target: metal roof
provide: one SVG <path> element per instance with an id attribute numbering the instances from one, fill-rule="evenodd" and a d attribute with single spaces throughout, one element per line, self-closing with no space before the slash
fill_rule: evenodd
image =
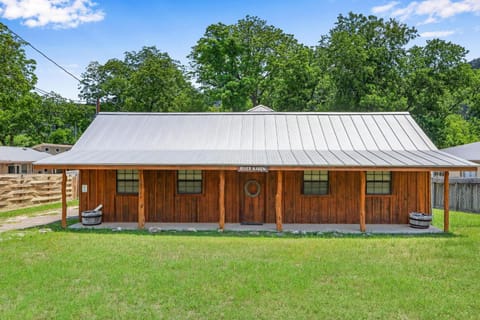
<path id="1" fill-rule="evenodd" d="M 21 163 L 34 162 L 45 158 L 50 157 L 50 154 L 43 152 L 36 151 L 30 148 L 22 147 L 0 146 L 0 163 Z"/>
<path id="2" fill-rule="evenodd" d="M 443 149 L 441 151 L 451 154 L 455 156 L 463 158 L 471 161 L 480 162 L 480 142 L 476 142 L 472 143 Z"/>
<path id="3" fill-rule="evenodd" d="M 229 113 L 100 113 L 71 150 L 36 163 L 45 166 L 120 166 L 124 165 L 153 166 L 289 166 L 324 167 L 463 167 L 471 167 L 473 163 L 439 151 L 424 133 L 409 114 L 404 112 L 390 113 L 297 113 L 259 112 Z"/>

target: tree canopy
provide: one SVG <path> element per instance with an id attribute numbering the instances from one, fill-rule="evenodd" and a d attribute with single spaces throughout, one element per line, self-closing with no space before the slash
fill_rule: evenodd
<path id="1" fill-rule="evenodd" d="M 115 59 L 110 59 L 103 65 L 95 61 L 89 64 L 86 71 L 82 75 L 83 80 L 80 86 L 81 91 L 80 97 L 93 105 L 98 98 L 102 104 L 102 110 L 109 111 L 131 111 L 154 112 L 189 111 L 202 111 L 204 107 L 202 97 L 189 81 L 188 75 L 180 64 L 169 57 L 167 53 L 161 52 L 155 47 L 144 47 L 138 52 L 126 52 L 123 60 Z"/>
<path id="2" fill-rule="evenodd" d="M 0 23 L 0 145 L 13 145 L 28 146 L 42 142 L 63 143 L 74 143 L 93 118 L 93 109 L 86 105 L 80 105 L 74 104 L 53 93 L 43 97 L 33 92 L 37 79 L 34 72 L 36 64 L 34 60 L 27 58 L 24 49 L 25 43 L 10 33 L 6 26 Z"/>
<path id="3" fill-rule="evenodd" d="M 0 22 L 0 143 L 8 145 L 28 145 L 40 142 L 73 143 L 93 119 L 96 101 L 100 100 L 103 111 L 172 112 L 201 111 L 242 111 L 259 104 L 267 105 L 278 111 L 409 111 L 438 147 L 446 147 L 480 140 L 480 78 L 479 59 L 466 62 L 467 50 L 454 43 L 434 38 L 421 45 L 411 43 L 419 36 L 416 29 L 396 20 L 352 13 L 340 16 L 326 35 L 319 35 L 318 45 L 308 48 L 293 36 L 257 17 L 247 16 L 233 24 L 216 23 L 207 27 L 204 34 L 194 45 L 189 56 L 190 64 L 188 68 L 155 47 L 144 47 L 137 51 L 125 52 L 122 59 L 111 58 L 103 64 L 93 60 L 82 75 L 80 96 L 87 104 L 75 104 L 54 93 L 42 96 L 32 92 L 36 84 L 35 61 L 28 59 L 23 49 L 24 43 L 11 34 Z"/>
<path id="4" fill-rule="evenodd" d="M 219 104 L 222 110 L 242 111 L 259 104 L 267 104 L 278 109 L 283 109 L 291 107 L 302 110 L 308 102 L 303 91 L 307 87 L 312 91 L 316 84 L 309 73 L 310 66 L 312 62 L 313 50 L 301 44 L 291 35 L 285 33 L 280 29 L 267 24 L 265 20 L 255 17 L 248 16 L 232 25 L 227 25 L 220 23 L 208 26 L 204 36 L 198 40 L 190 55 L 192 67 L 197 80 L 201 85 L 210 102 Z M 307 92 L 307 98 L 312 94 Z"/>

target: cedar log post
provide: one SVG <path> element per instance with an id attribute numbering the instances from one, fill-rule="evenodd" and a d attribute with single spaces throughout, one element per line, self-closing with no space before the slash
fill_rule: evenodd
<path id="1" fill-rule="evenodd" d="M 62 174 L 61 192 L 62 202 L 61 222 L 62 229 L 67 227 L 67 220 L 66 222 L 67 214 L 67 203 L 66 186 L 67 180 L 66 173 L 66 169 L 63 169 Z"/>
<path id="2" fill-rule="evenodd" d="M 222 230 L 224 229 L 225 221 L 225 173 L 222 169 L 222 171 L 220 171 L 219 182 L 219 229 Z"/>
<path id="3" fill-rule="evenodd" d="M 444 175 L 444 232 L 449 232 L 449 172 L 445 170 Z"/>
<path id="4" fill-rule="evenodd" d="M 277 171 L 277 190 L 275 199 L 276 217 L 276 227 L 278 232 L 282 232 L 283 228 L 282 223 L 282 205 L 283 201 L 282 197 L 283 191 L 282 189 L 283 185 L 283 172 L 281 171 Z"/>
<path id="5" fill-rule="evenodd" d="M 365 233 L 366 229 L 366 221 L 365 223 L 366 217 L 365 211 L 366 209 L 366 203 L 365 199 L 366 195 L 366 172 L 361 170 L 360 175 L 360 199 L 359 203 L 360 223 L 360 231 Z"/>
<path id="6" fill-rule="evenodd" d="M 144 170 L 138 170 L 139 186 L 138 207 L 138 227 L 139 229 L 143 229 L 145 225 L 145 191 L 144 174 Z"/>

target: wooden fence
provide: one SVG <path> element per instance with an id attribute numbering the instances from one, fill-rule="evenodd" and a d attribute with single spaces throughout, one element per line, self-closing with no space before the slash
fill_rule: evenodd
<path id="1" fill-rule="evenodd" d="M 451 210 L 454 210 L 480 213 L 480 178 L 451 178 L 449 181 L 449 206 Z M 443 208 L 443 177 L 432 177 L 432 203 L 435 208 Z"/>
<path id="2" fill-rule="evenodd" d="M 61 201 L 61 188 L 62 174 L 5 174 L 0 176 L 0 210 L 2 211 L 35 205 Z M 67 175 L 67 199 L 78 199 L 78 176 Z"/>

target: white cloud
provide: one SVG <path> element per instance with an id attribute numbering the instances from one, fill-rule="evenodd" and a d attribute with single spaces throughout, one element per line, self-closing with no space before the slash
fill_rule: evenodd
<path id="1" fill-rule="evenodd" d="M 12 20 L 17 19 L 21 19 L 22 23 L 30 27 L 39 27 L 50 26 L 54 28 L 74 28 L 84 23 L 95 22 L 103 20 L 105 15 L 103 11 L 94 8 L 97 4 L 89 0 L 0 0 L 0 16 L 6 19 Z"/>
<path id="2" fill-rule="evenodd" d="M 390 13 L 390 16 L 397 17 L 402 20 L 406 20 L 415 16 L 426 17 L 426 19 L 419 24 L 428 24 L 437 22 L 444 19 L 449 18 L 462 13 L 469 13 L 480 14 L 480 0 L 461 0 L 457 1 L 451 0 L 424 0 L 422 1 L 414 1 L 403 7 L 398 7 L 398 3 L 392 2 L 386 5 L 372 8 L 372 13 Z"/>
<path id="3" fill-rule="evenodd" d="M 456 33 L 452 30 L 445 30 L 443 31 L 432 31 L 424 32 L 420 34 L 420 37 L 429 38 L 436 38 L 447 37 Z"/>
<path id="4" fill-rule="evenodd" d="M 389 12 L 400 2 L 394 1 L 385 5 L 379 6 L 374 7 L 371 9 L 372 13 L 377 14 L 383 14 Z"/>

